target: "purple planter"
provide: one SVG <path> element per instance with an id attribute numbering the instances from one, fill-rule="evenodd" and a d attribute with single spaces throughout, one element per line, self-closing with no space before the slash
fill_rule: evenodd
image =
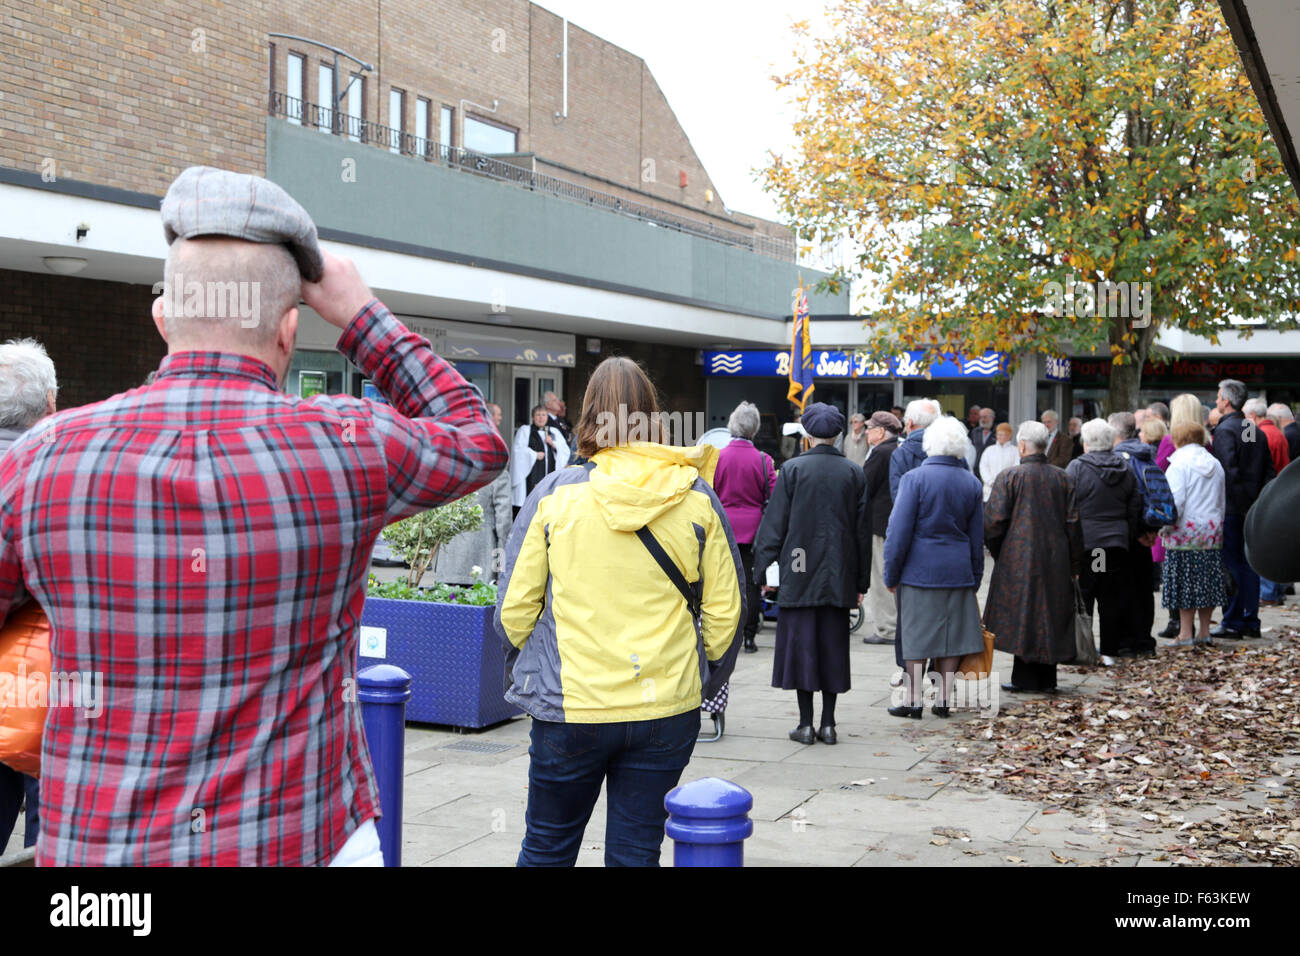
<path id="1" fill-rule="evenodd" d="M 470 728 L 487 727 L 523 713 L 520 709 L 504 701 L 504 648 L 491 623 L 495 608 L 369 597 L 363 611 L 358 668 L 381 663 L 396 665 L 412 675 L 411 698 L 406 709 L 406 720 Z"/>

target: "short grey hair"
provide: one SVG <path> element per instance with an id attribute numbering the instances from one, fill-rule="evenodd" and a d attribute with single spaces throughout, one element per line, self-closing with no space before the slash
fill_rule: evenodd
<path id="1" fill-rule="evenodd" d="M 1267 408 L 1266 402 L 1261 398 L 1256 397 L 1248 400 L 1240 407 L 1244 415 L 1262 418 L 1266 416 Z"/>
<path id="2" fill-rule="evenodd" d="M 1234 410 L 1242 410 L 1247 397 L 1247 389 L 1242 381 L 1230 379 L 1224 379 L 1218 385 L 1219 395 L 1225 399 Z"/>
<path id="3" fill-rule="evenodd" d="M 728 428 L 730 434 L 736 437 L 749 440 L 757 434 L 760 426 L 760 415 L 756 406 L 748 401 L 742 401 L 733 411 L 729 417 Z"/>
<path id="4" fill-rule="evenodd" d="M 1060 421 L 1060 416 L 1054 409 L 1049 409 L 1044 411 L 1039 415 L 1040 422 L 1045 418 L 1049 417 L 1059 425 Z"/>
<path id="5" fill-rule="evenodd" d="M 1039 421 L 1030 420 L 1023 422 L 1020 426 L 1016 436 L 1017 442 L 1022 441 L 1042 454 L 1047 450 L 1049 433 L 1047 427 Z"/>
<path id="6" fill-rule="evenodd" d="M 904 416 L 904 422 L 910 421 L 918 428 L 927 428 L 940 416 L 940 406 L 936 401 L 922 398 L 913 400 L 907 405 Z"/>
<path id="7" fill-rule="evenodd" d="M 1294 420 L 1294 414 L 1290 407 L 1284 403 L 1279 402 L 1268 406 L 1267 412 L 1267 416 L 1279 424 Z"/>
<path id="8" fill-rule="evenodd" d="M 0 427 L 16 431 L 26 431 L 47 413 L 51 394 L 57 395 L 58 388 L 54 364 L 41 343 L 32 338 L 10 339 L 0 346 Z"/>
<path id="9" fill-rule="evenodd" d="M 1115 431 L 1107 421 L 1097 418 L 1084 423 L 1081 428 L 1081 439 L 1085 452 L 1112 450 L 1115 443 Z"/>
<path id="10" fill-rule="evenodd" d="M 1169 406 L 1162 402 L 1153 402 L 1148 409 L 1150 412 L 1160 418 L 1167 426 L 1170 422 L 1171 414 Z"/>
<path id="11" fill-rule="evenodd" d="M 965 455 L 967 445 L 969 440 L 966 429 L 955 417 L 942 417 L 925 427 L 925 432 L 922 443 L 923 450 L 927 456 L 949 456 L 961 458 Z"/>
<path id="12" fill-rule="evenodd" d="M 242 341 L 263 346 L 275 341 L 282 317 L 301 300 L 302 277 L 292 256 L 285 245 L 216 237 L 178 238 L 170 246 L 164 268 L 164 327 L 170 340 L 174 336 L 183 344 L 189 335 L 206 338 L 217 332 L 232 342 Z"/>
<path id="13" fill-rule="evenodd" d="M 1113 413 L 1108 417 L 1107 422 L 1113 429 L 1118 440 L 1123 441 L 1134 437 L 1137 432 L 1136 416 L 1131 412 L 1122 411 Z"/>

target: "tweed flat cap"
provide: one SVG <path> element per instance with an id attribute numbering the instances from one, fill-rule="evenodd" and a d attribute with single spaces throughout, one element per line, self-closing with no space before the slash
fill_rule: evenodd
<path id="1" fill-rule="evenodd" d="M 304 208 L 281 187 L 263 178 L 205 166 L 186 168 L 170 185 L 161 206 L 165 236 L 169 246 L 177 237 L 226 236 L 255 242 L 284 244 L 292 254 L 303 277 L 310 281 L 318 281 L 323 271 L 323 259 L 314 222 Z"/>
<path id="2" fill-rule="evenodd" d="M 871 416 L 868 423 L 869 427 L 881 427 L 885 429 L 889 432 L 896 435 L 901 433 L 903 427 L 896 416 L 889 412 L 885 411 L 875 411 Z"/>

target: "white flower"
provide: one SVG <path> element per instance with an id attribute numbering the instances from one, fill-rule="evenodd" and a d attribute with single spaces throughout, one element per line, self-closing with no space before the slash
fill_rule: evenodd
<path id="1" fill-rule="evenodd" d="M 481 576 L 483 572 L 481 567 L 477 566 L 473 566 L 471 569 L 471 573 L 476 577 Z"/>

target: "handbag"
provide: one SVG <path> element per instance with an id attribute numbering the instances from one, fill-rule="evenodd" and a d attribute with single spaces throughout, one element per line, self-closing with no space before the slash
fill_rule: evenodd
<path id="1" fill-rule="evenodd" d="M 993 664 L 995 635 L 986 628 L 981 628 L 985 648 L 981 651 L 964 655 L 959 662 L 957 670 L 968 679 L 984 679 L 991 673 Z"/>
<path id="2" fill-rule="evenodd" d="M 0 629 L 0 761 L 15 770 L 34 777 L 39 775 L 41 744 L 47 709 L 44 692 L 40 693 L 40 705 L 29 705 L 33 689 L 47 690 L 51 666 L 49 621 L 39 605 L 31 601 L 11 613 Z"/>
<path id="3" fill-rule="evenodd" d="M 1087 608 L 1076 580 L 1073 585 L 1075 600 L 1074 624 L 1076 652 L 1073 664 L 1085 666 L 1095 666 L 1101 661 L 1093 638 L 1092 617 Z"/>

